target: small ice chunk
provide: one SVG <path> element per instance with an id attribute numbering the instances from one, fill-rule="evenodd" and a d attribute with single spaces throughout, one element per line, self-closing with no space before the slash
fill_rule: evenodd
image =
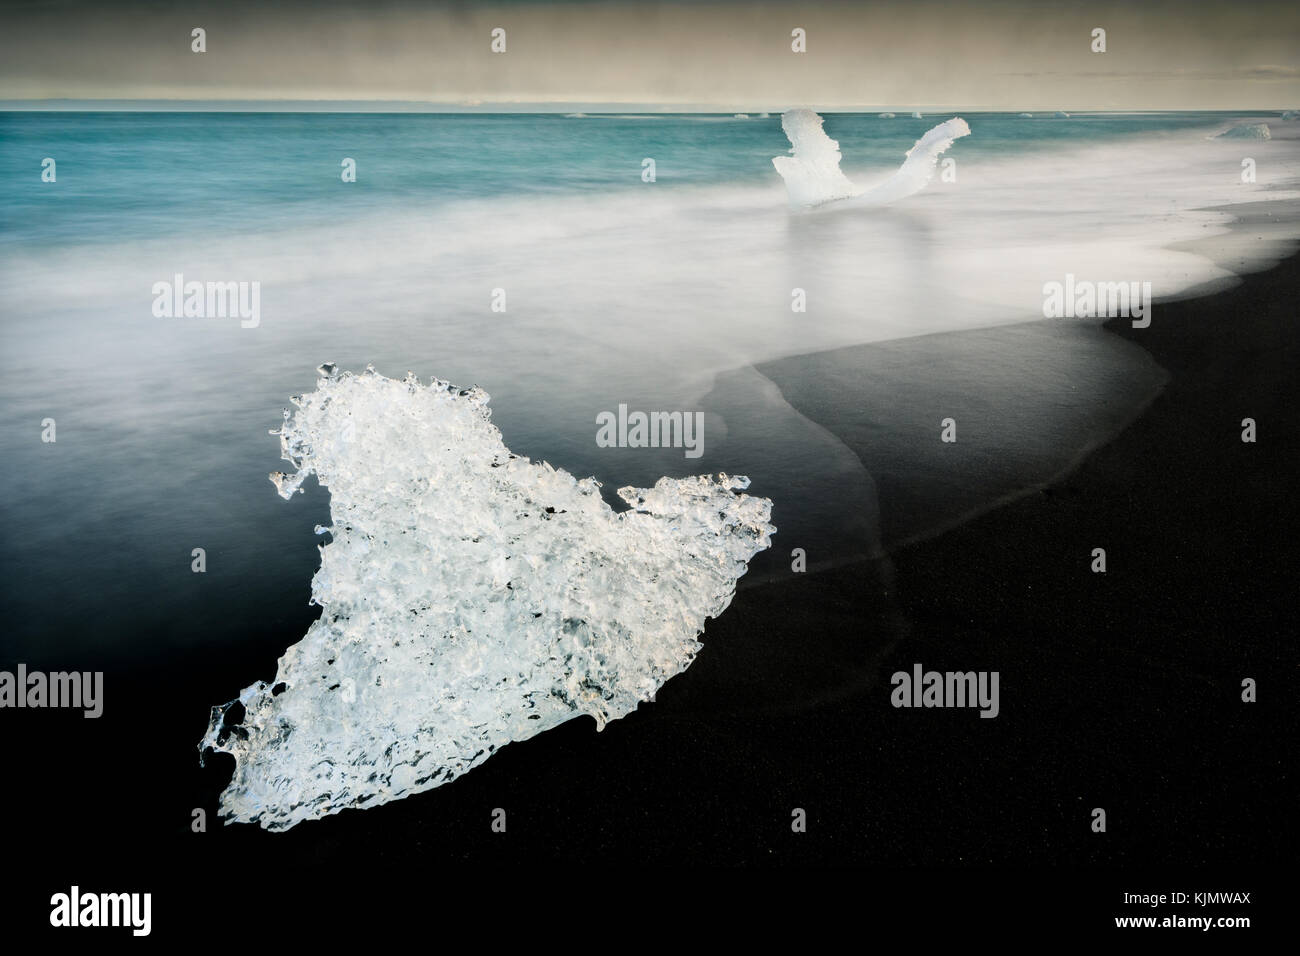
<path id="1" fill-rule="evenodd" d="M 1267 124 L 1261 123 L 1259 124 L 1242 124 L 1234 126 L 1218 134 L 1217 138 L 1261 140 L 1271 140 L 1271 132 Z"/>

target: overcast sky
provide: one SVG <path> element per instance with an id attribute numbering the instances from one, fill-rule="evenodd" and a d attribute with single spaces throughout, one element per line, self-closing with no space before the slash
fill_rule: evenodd
<path id="1" fill-rule="evenodd" d="M 1280 109 L 1300 106 L 1300 2 L 946 2 L 942 0 L 866 3 L 336 2 L 70 2 L 48 1 L 7 4 L 0 15 L 0 99 L 397 100 L 510 109 L 518 103 L 659 105 L 672 108 L 779 109 L 800 104 L 825 109 L 904 107 L 1024 110 L 1151 109 Z M 205 28 L 207 53 L 191 53 L 191 29 Z M 806 30 L 807 53 L 791 52 L 791 30 Z M 491 53 L 491 30 L 506 30 L 506 53 Z M 1105 28 L 1107 52 L 1093 54 L 1091 32 Z"/>

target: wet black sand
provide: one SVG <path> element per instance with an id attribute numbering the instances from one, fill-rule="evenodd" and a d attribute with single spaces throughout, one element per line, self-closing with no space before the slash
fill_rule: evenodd
<path id="1" fill-rule="evenodd" d="M 686 864 L 998 865 L 1014 871 L 972 870 L 957 878 L 970 889 L 1058 884 L 1033 868 L 1090 866 L 1109 876 L 1072 875 L 1102 895 L 1071 918 L 1105 922 L 1110 900 L 1142 873 L 1208 866 L 1199 889 L 1235 889 L 1294 859 L 1297 510 L 1297 303 L 1300 262 L 1294 258 L 1213 296 L 1158 306 L 1150 329 L 1112 322 L 1108 330 L 1145 348 L 1170 375 L 1165 388 L 1140 417 L 1063 479 L 933 539 L 900 547 L 884 558 L 742 590 L 728 612 L 708 625 L 700 658 L 651 702 L 598 735 L 585 719 L 508 748 L 452 785 L 366 812 L 351 811 L 280 834 L 219 825 L 215 801 L 230 776 L 228 757 L 198 768 L 196 748 L 211 704 L 274 668 L 274 660 L 317 613 L 305 605 L 310 568 L 297 595 L 261 598 L 262 631 L 245 634 L 222 658 L 185 650 L 108 673 L 105 717 L 15 711 L 6 722 L 3 813 L 23 876 L 7 900 L 25 922 L 49 912 L 48 896 L 69 887 L 152 890 L 156 932 L 196 926 L 214 895 L 264 923 L 277 905 L 342 906 L 318 890 L 323 881 L 442 888 L 460 863 L 506 867 L 485 892 L 503 893 L 530 880 L 570 881 L 580 895 L 647 866 Z M 921 662 L 926 668 L 999 671 L 1001 714 L 985 721 L 972 710 L 898 710 L 889 704 L 889 674 Z M 1107 549 L 1107 573 L 1088 570 L 1093 547 Z M 1258 681 L 1259 702 L 1242 703 L 1241 680 Z M 1258 422 L 1258 443 L 1239 440 L 1244 417 Z M 208 832 L 191 832 L 192 808 L 207 810 Z M 792 809 L 807 810 L 807 833 L 791 833 Z M 1089 829 L 1094 807 L 1107 810 L 1107 833 Z M 496 807 L 508 811 L 507 834 L 489 828 Z"/>

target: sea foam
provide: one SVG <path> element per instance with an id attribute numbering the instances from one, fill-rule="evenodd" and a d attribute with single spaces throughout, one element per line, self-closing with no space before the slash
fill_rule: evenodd
<path id="1" fill-rule="evenodd" d="M 295 473 L 271 475 L 281 496 L 291 498 L 310 474 L 331 491 L 331 527 L 312 586 L 312 601 L 325 610 L 280 660 L 274 681 L 253 683 L 228 704 L 215 707 L 201 746 L 235 756 L 235 775 L 219 801 L 223 818 L 279 830 L 350 807 L 370 807 L 444 784 L 488 759 L 496 750 L 586 713 L 598 726 L 631 712 L 696 657 L 705 620 L 726 610 L 751 557 L 770 545 L 770 500 L 735 493 L 750 482 L 737 476 L 662 478 L 652 488 L 619 489 L 630 510 L 616 514 L 601 497 L 599 483 L 511 453 L 489 419 L 488 396 L 482 389 L 386 378 L 370 368 L 360 376 L 325 365 L 313 393 L 298 398 L 277 434 Z"/>

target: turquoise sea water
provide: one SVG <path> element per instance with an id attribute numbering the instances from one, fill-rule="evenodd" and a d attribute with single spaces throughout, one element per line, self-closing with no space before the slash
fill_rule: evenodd
<path id="1" fill-rule="evenodd" d="M 643 158 L 656 157 L 658 181 L 665 186 L 766 183 L 774 180 L 770 159 L 787 148 L 778 115 L 741 120 L 722 115 L 657 115 L 621 116 L 254 113 L 0 112 L 0 169 L 5 209 L 0 243 L 108 242 L 202 231 L 238 234 L 293 222 L 306 225 L 417 204 L 433 209 L 452 200 L 612 192 L 640 185 Z M 1014 114 L 967 114 L 976 130 L 959 151 L 969 157 L 994 157 L 1028 149 L 1054 150 L 1111 139 L 1208 127 L 1224 119 L 1218 113 L 1082 114 L 1063 120 L 1044 113 L 1028 122 Z M 840 142 L 847 168 L 891 168 L 918 136 L 952 114 L 884 119 L 868 114 L 831 114 L 825 128 Z M 36 173 L 46 155 L 58 161 L 60 189 L 47 190 Z M 342 157 L 357 159 L 360 173 L 354 189 L 339 190 Z"/>

